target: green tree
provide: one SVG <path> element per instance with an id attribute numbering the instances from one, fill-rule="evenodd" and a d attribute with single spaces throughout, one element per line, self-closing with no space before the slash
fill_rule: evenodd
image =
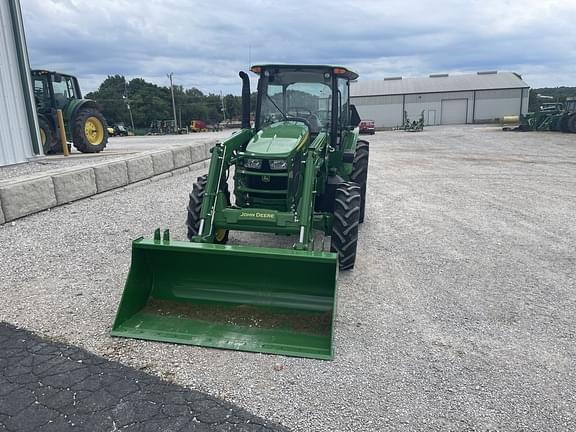
<path id="1" fill-rule="evenodd" d="M 134 78 L 128 82 L 123 75 L 113 75 L 106 78 L 99 87 L 97 91 L 85 95 L 94 100 L 102 107 L 103 113 L 109 123 L 122 122 L 127 125 L 131 124 L 127 103 L 131 106 L 134 122 L 136 128 L 148 128 L 153 121 L 160 120 L 171 120 L 173 116 L 171 92 L 169 87 L 164 87 L 148 82 L 141 78 Z M 189 125 L 192 120 L 202 120 L 210 124 L 221 122 L 224 117 L 221 95 L 213 94 L 205 94 L 195 87 L 187 89 L 179 85 L 174 85 L 174 93 L 177 115 L 183 126 Z M 224 97 L 224 102 L 226 118 L 236 120 L 241 117 L 241 98 L 230 94 Z M 255 108 L 255 93 L 251 95 L 253 112 Z"/>

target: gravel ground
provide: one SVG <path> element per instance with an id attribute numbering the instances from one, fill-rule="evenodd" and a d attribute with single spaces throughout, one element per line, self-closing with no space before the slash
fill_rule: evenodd
<path id="1" fill-rule="evenodd" d="M 493 127 L 435 127 L 420 133 L 383 132 L 372 135 L 367 215 L 363 224 L 356 269 L 340 274 L 335 342 L 337 358 L 331 362 L 112 338 L 108 336 L 130 262 L 130 239 L 151 234 L 155 227 L 171 227 L 173 238 L 185 239 L 184 223 L 187 194 L 197 173 L 184 174 L 103 195 L 47 211 L 0 227 L 0 286 L 0 319 L 153 373 L 170 380 L 238 404 L 253 413 L 299 431 L 466 430 L 576 430 L 575 360 L 576 268 L 576 136 L 557 133 L 504 133 Z M 232 234 L 233 242 L 272 243 L 271 238 Z"/>
<path id="2" fill-rule="evenodd" d="M 6 166 L 0 166 L 0 181 L 12 179 L 17 177 L 43 173 L 50 171 L 73 167 L 79 167 L 133 156 L 141 152 L 153 150 L 159 150 L 174 146 L 220 140 L 230 135 L 234 130 L 225 130 L 218 132 L 197 133 L 184 135 L 147 136 L 111 137 L 106 149 L 102 153 L 92 154 L 83 154 L 72 148 L 71 156 L 65 157 L 61 155 L 52 155 L 32 158 L 29 162 Z"/>

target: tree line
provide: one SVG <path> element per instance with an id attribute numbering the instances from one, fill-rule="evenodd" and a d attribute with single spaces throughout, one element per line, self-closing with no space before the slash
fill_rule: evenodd
<path id="1" fill-rule="evenodd" d="M 128 81 L 123 75 L 114 75 L 106 78 L 100 85 L 97 91 L 88 93 L 84 97 L 95 100 L 99 104 L 106 119 L 111 124 L 123 122 L 126 126 L 131 126 L 130 107 L 135 128 L 140 129 L 147 129 L 153 121 L 162 120 L 173 120 L 174 116 L 170 88 L 153 84 L 141 78 L 135 78 Z M 223 96 L 211 93 L 207 94 L 196 88 L 185 89 L 181 86 L 174 85 L 174 94 L 176 109 L 176 115 L 180 128 L 190 124 L 191 120 L 202 120 L 209 124 L 215 124 L 227 120 L 238 120 L 241 115 L 241 97 L 230 94 Z"/>

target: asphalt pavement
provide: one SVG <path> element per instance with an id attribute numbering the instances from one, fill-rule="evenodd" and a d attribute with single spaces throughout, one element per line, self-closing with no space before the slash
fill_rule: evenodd
<path id="1" fill-rule="evenodd" d="M 229 403 L 193 390 L 186 389 L 129 367 L 104 359 L 79 348 L 40 338 L 27 331 L 0 322 L 0 430 L 20 432 L 62 432 L 69 431 L 106 432 L 110 431 L 143 432 L 207 431 L 220 432 L 288 432 L 286 429 L 256 417 Z"/>

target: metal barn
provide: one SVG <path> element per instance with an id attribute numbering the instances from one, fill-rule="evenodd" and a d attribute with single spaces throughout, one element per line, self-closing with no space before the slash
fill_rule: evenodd
<path id="1" fill-rule="evenodd" d="M 351 84 L 351 101 L 356 107 L 362 119 L 374 120 L 376 127 L 385 128 L 400 126 L 404 120 L 404 111 L 410 120 L 417 120 L 423 111 L 426 125 L 468 124 L 494 122 L 505 116 L 526 114 L 528 107 L 529 87 L 518 74 L 511 72 L 501 72 L 492 71 L 458 75 L 438 74 L 423 78 L 409 78 L 395 77 L 378 80 L 357 81 Z"/>
<path id="2" fill-rule="evenodd" d="M 38 135 L 38 122 L 35 108 L 31 82 L 30 69 L 25 41 L 19 0 L 0 1 L 0 124 L 4 125 L 0 129 L 0 166 L 22 162 L 35 155 L 41 153 Z"/>

